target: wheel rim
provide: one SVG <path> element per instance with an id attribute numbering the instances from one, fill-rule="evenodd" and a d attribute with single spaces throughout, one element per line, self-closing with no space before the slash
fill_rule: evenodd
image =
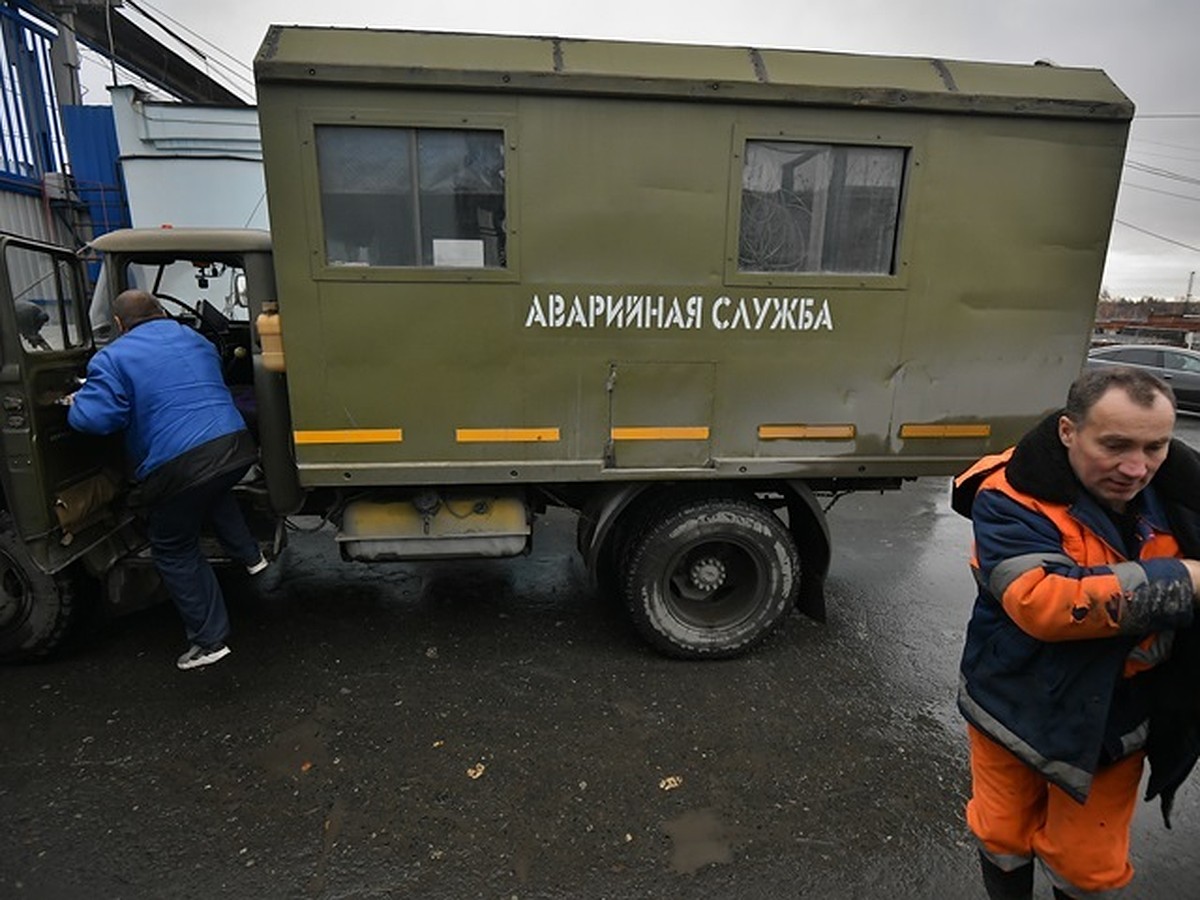
<path id="1" fill-rule="evenodd" d="M 769 590 L 768 568 L 761 556 L 745 543 L 735 540 L 724 538 L 698 541 L 681 549 L 672 559 L 662 578 L 663 595 L 672 615 L 686 625 L 705 629 L 734 627 L 749 619 L 760 609 Z"/>
<path id="2" fill-rule="evenodd" d="M 33 595 L 32 586 L 20 565 L 7 554 L 0 551 L 0 630 L 9 630 L 19 625 L 29 617 Z"/>

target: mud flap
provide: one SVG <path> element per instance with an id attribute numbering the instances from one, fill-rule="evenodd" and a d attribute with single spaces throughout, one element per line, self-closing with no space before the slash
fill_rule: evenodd
<path id="1" fill-rule="evenodd" d="M 831 544 L 827 520 L 819 503 L 808 485 L 800 481 L 787 481 L 790 491 L 788 499 L 788 515 L 790 527 L 799 549 L 801 560 L 801 579 L 795 607 L 805 615 L 821 623 L 826 622 L 826 609 L 824 587 L 831 560 Z"/>

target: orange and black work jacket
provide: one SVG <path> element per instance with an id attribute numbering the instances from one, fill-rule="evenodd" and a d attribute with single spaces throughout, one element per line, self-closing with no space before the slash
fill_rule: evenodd
<path id="1" fill-rule="evenodd" d="M 1096 767 L 1124 757 L 1145 747 L 1152 696 L 1151 670 L 1169 656 L 1174 629 L 1192 624 L 1193 588 L 1155 481 L 1136 498 L 1124 523 L 1115 519 L 1076 480 L 1057 433 L 1057 414 L 1046 419 L 1010 451 L 983 459 L 955 481 L 953 506 L 974 522 L 975 543 L 972 568 L 979 587 L 961 663 L 959 706 L 967 720 L 1082 803 L 1086 799 Z"/>

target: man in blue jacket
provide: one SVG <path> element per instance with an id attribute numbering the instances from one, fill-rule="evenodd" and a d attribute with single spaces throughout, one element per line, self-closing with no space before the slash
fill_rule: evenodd
<path id="1" fill-rule="evenodd" d="M 190 647 L 176 662 L 181 670 L 212 664 L 228 655 L 229 620 L 218 581 L 200 546 L 201 530 L 207 520 L 231 557 L 243 563 L 252 575 L 268 566 L 237 505 L 232 490 L 256 459 L 257 448 L 223 380 L 219 357 L 213 345 L 195 331 L 167 317 L 157 300 L 145 291 L 129 290 L 114 298 L 113 315 L 120 337 L 91 358 L 84 386 L 72 397 L 68 423 L 79 431 L 95 434 L 122 432 L 138 485 L 129 501 L 148 510 L 148 534 L 157 570 L 183 619 Z"/>

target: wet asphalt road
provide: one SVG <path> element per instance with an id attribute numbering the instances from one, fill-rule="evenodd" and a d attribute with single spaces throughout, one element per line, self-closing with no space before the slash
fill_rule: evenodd
<path id="1" fill-rule="evenodd" d="M 973 593 L 965 561 L 970 527 L 947 509 L 947 482 L 928 479 L 896 493 L 843 498 L 829 515 L 836 549 L 824 626 L 793 615 L 783 632 L 743 660 L 686 664 L 660 658 L 640 643 L 617 609 L 588 595 L 569 516 L 555 513 L 538 521 L 533 555 L 514 561 L 368 566 L 339 562 L 329 532 L 297 536 L 264 585 L 229 577 L 234 655 L 211 669 L 179 674 L 172 666 L 183 639 L 174 612 L 164 606 L 104 625 L 80 652 L 59 662 L 0 670 L 0 816 L 6 824 L 0 867 L 0 897 L 579 898 L 980 897 L 974 850 L 961 815 L 968 783 L 962 726 L 954 708 L 957 659 Z M 1172 831 L 1163 830 L 1156 807 L 1142 804 L 1135 825 L 1133 898 L 1194 897 L 1200 878 L 1200 790 L 1195 779 L 1180 792 Z M 1188 417 L 1179 431 L 1200 447 L 1200 419 Z"/>

